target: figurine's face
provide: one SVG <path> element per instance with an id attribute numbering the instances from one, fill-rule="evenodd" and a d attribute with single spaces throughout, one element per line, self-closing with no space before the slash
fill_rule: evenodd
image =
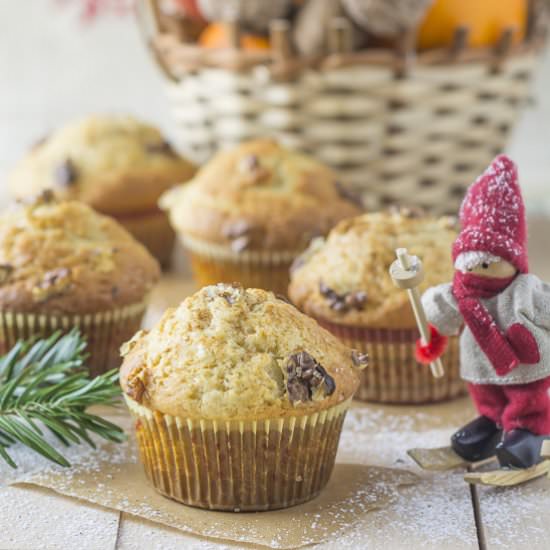
<path id="1" fill-rule="evenodd" d="M 467 273 L 471 273 L 476 275 L 493 278 L 508 278 L 514 276 L 518 270 L 509 262 L 504 260 L 499 260 L 492 262 L 484 262 L 472 268 L 467 269 Z"/>

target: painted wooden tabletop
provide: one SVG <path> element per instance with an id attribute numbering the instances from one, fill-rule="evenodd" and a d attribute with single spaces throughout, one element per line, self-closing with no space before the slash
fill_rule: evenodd
<path id="1" fill-rule="evenodd" d="M 418 485 L 401 491 L 399 501 L 385 510 L 371 513 L 360 532 L 351 532 L 342 538 L 317 546 L 324 549 L 354 548 L 361 549 L 440 548 L 461 549 L 478 548 L 480 535 L 485 539 L 487 548 L 530 549 L 546 549 L 550 538 L 550 483 L 547 478 L 513 489 L 479 488 L 474 498 L 460 474 L 437 474 L 420 472 L 406 455 L 406 449 L 418 442 L 432 446 L 444 446 L 453 430 L 475 414 L 467 397 L 449 403 L 419 407 L 382 406 L 373 404 L 355 404 L 351 423 L 344 431 L 339 452 L 340 460 L 411 469 L 423 477 Z M 191 536 L 123 513 L 94 506 L 39 489 L 4 486 L 0 478 L 0 549 L 12 550 L 37 549 L 176 549 L 183 548 L 193 550 L 250 547 Z M 149 327 L 168 306 L 176 304 L 195 289 L 184 262 L 177 260 L 174 271 L 166 275 L 154 293 L 145 323 Z M 550 279 L 550 261 L 547 257 L 546 235 L 550 234 L 550 223 L 535 219 L 531 224 L 531 250 L 533 270 L 543 278 Z M 474 506 L 479 508 L 481 525 L 476 528 Z M 128 424 L 124 411 L 120 413 L 119 422 Z"/>

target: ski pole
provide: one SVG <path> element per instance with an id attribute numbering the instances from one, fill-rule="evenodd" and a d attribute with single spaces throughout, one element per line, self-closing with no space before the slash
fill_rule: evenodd
<path id="1" fill-rule="evenodd" d="M 423 308 L 417 286 L 424 280 L 424 272 L 420 261 L 416 256 L 411 257 L 405 248 L 398 248 L 396 251 L 397 260 L 393 262 L 390 268 L 390 275 L 393 281 L 399 288 L 406 289 L 409 297 L 421 338 L 422 345 L 428 345 L 432 339 L 425 312 Z M 430 368 L 433 376 L 437 378 L 444 376 L 443 366 L 440 357 L 430 364 Z"/>

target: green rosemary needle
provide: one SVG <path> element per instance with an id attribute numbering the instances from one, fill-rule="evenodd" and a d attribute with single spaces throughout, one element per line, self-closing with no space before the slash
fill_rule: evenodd
<path id="1" fill-rule="evenodd" d="M 26 341 L 19 341 L 7 354 L 0 358 L 0 456 L 12 467 L 18 467 L 7 450 L 14 444 L 20 443 L 59 465 L 70 466 L 66 458 L 46 440 L 44 432 L 49 431 L 65 446 L 85 442 L 95 447 L 90 435 L 95 434 L 106 440 L 120 442 L 125 439 L 124 431 L 116 425 L 96 415 L 90 414 L 85 410 L 92 404 L 114 405 L 119 394 L 118 373 L 116 369 L 90 380 L 85 364 L 86 356 L 85 352 L 86 344 L 77 329 L 63 335 L 59 331 L 45 339 L 32 338 Z"/>

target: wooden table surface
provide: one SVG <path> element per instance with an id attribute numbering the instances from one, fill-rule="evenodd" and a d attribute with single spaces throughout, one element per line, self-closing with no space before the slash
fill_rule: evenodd
<path id="1" fill-rule="evenodd" d="M 406 449 L 415 446 L 443 446 L 454 429 L 475 414 L 467 397 L 449 403 L 419 407 L 382 406 L 373 404 L 356 404 L 347 419 L 339 450 L 340 461 L 406 468 L 418 473 L 422 479 L 417 486 L 401 490 L 399 501 L 382 511 L 372 512 L 359 532 L 351 532 L 340 538 L 317 546 L 323 549 L 355 548 L 360 549 L 440 548 L 459 549 L 478 548 L 483 538 L 487 548 L 525 549 L 550 549 L 550 482 L 546 478 L 512 489 L 479 488 L 473 496 L 459 473 L 430 474 L 419 471 L 406 456 Z M 10 487 L 0 477 L 0 550 L 49 549 L 79 550 L 92 549 L 184 549 L 195 550 L 250 547 L 191 536 L 123 513 L 91 505 L 35 488 Z M 181 260 L 174 271 L 166 275 L 154 293 L 145 323 L 149 327 L 168 306 L 176 304 L 196 288 Z M 550 235 L 550 223 L 534 219 L 531 224 L 531 248 L 533 271 L 546 279 L 550 279 L 550 263 L 547 259 L 546 235 Z M 475 509 L 481 521 L 476 528 Z M 119 419 L 123 424 L 127 419 L 121 415 Z"/>

